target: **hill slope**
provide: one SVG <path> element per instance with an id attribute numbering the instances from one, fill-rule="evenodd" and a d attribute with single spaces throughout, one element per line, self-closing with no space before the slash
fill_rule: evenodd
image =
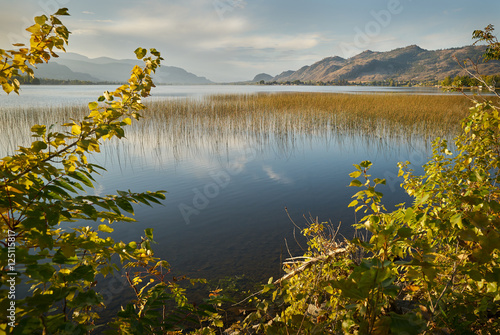
<path id="1" fill-rule="evenodd" d="M 430 51 L 414 45 L 385 52 L 375 52 L 368 50 L 349 59 L 344 59 L 340 57 L 328 57 L 309 66 L 305 66 L 296 71 L 286 71 L 272 79 L 279 82 L 300 80 L 305 81 L 325 82 L 339 80 L 359 81 L 364 82 L 394 79 L 405 81 L 410 80 L 422 81 L 441 80 L 448 76 L 453 77 L 462 73 L 462 69 L 458 65 L 453 56 L 462 61 L 469 58 L 475 62 L 480 63 L 481 57 L 485 50 L 485 46 L 469 46 L 460 48 Z M 500 61 L 491 61 L 478 67 L 482 75 L 500 74 Z"/>

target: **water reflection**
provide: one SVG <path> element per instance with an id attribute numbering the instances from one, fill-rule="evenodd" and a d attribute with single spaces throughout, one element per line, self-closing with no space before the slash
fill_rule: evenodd
<path id="1" fill-rule="evenodd" d="M 215 101 L 207 100 L 188 103 L 171 103 L 167 114 L 164 109 L 165 101 L 147 111 L 147 117 L 127 130 L 127 140 L 107 142 L 102 149 L 103 153 L 92 157 L 94 163 L 104 166 L 108 171 L 97 178 L 96 195 L 113 194 L 118 190 L 129 189 L 135 192 L 164 189 L 169 192 L 163 206 L 137 208 L 135 217 L 139 223 L 114 223 L 114 240 L 136 241 L 145 228 L 154 228 L 157 256 L 168 260 L 177 272 L 197 277 L 216 278 L 245 274 L 257 281 L 279 276 L 281 269 L 280 260 L 286 252 L 285 239 L 291 252 L 301 252 L 294 238 L 294 228 L 284 208 L 298 225 L 304 224 L 303 215 L 318 217 L 320 221 L 342 222 L 341 235 L 348 237 L 353 235 L 352 225 L 356 219 L 353 210 L 347 207 L 356 190 L 347 187 L 354 163 L 370 159 L 374 164 L 372 175 L 387 179 L 387 185 L 381 188 L 388 209 L 398 203 L 409 200 L 400 189 L 396 165 L 398 161 L 411 160 L 417 167 L 425 162 L 430 150 L 427 138 L 410 129 L 370 119 L 358 119 L 325 111 L 319 113 L 306 109 L 297 114 L 264 108 L 251 111 L 240 106 L 237 99 L 226 105 L 215 105 Z M 20 113 L 17 122 L 18 127 L 4 126 L 0 139 L 3 156 L 13 151 L 13 139 L 24 138 L 25 145 L 31 140 L 27 124 L 52 123 L 83 115 L 85 109 L 68 109 L 58 114 L 53 111 Z"/>
<path id="2" fill-rule="evenodd" d="M 134 191 L 165 189 L 168 193 L 164 205 L 153 208 L 139 208 L 135 214 L 140 223 L 115 227 L 116 238 L 124 241 L 134 239 L 147 227 L 153 227 L 159 244 L 157 250 L 158 256 L 165 258 L 180 272 L 211 278 L 229 275 L 245 274 L 260 281 L 279 274 L 285 238 L 292 251 L 300 252 L 293 238 L 293 226 L 285 212 L 286 207 L 296 223 L 305 224 L 302 216 L 311 214 L 323 221 L 342 222 L 341 235 L 352 237 L 355 217 L 352 209 L 346 208 L 356 190 L 346 187 L 349 183 L 348 175 L 353 169 L 352 164 L 368 159 L 374 162 L 373 175 L 389 180 L 387 186 L 382 188 L 388 209 L 398 203 L 409 200 L 400 189 L 396 165 L 398 161 L 410 160 L 419 165 L 424 163 L 429 153 L 427 141 L 414 142 L 412 146 L 390 138 L 383 140 L 360 136 L 347 136 L 332 132 L 324 134 L 294 133 L 285 137 L 269 132 L 266 137 L 227 135 L 210 137 L 191 129 L 191 136 L 178 139 L 161 132 L 145 134 L 141 128 L 136 128 L 128 134 L 129 141 L 108 144 L 97 162 L 107 168 L 108 172 L 98 179 L 101 195 L 126 187 Z"/>

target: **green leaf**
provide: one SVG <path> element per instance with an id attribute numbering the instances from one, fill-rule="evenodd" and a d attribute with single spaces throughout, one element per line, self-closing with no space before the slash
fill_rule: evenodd
<path id="1" fill-rule="evenodd" d="M 351 173 L 348 175 L 352 178 L 357 178 L 362 175 L 362 172 L 360 171 L 355 171 Z"/>
<path id="2" fill-rule="evenodd" d="M 53 193 L 50 195 L 58 199 L 62 200 L 65 198 L 71 198 L 71 196 L 63 189 L 54 185 L 47 185 L 46 188 L 49 191 Z"/>
<path id="3" fill-rule="evenodd" d="M 145 229 L 145 235 L 148 239 L 153 240 L 153 228 L 149 228 Z"/>
<path id="4" fill-rule="evenodd" d="M 43 282 L 46 282 L 50 280 L 52 276 L 55 271 L 54 267 L 50 264 L 46 263 L 44 264 L 28 265 L 26 268 L 26 275 L 27 275 L 32 279 L 39 280 Z"/>
<path id="5" fill-rule="evenodd" d="M 57 179 L 59 180 L 55 180 L 54 183 L 55 184 L 61 187 L 74 193 L 78 193 L 77 192 L 68 182 L 63 179 Z"/>
<path id="6" fill-rule="evenodd" d="M 461 213 L 457 213 L 450 218 L 450 223 L 454 226 L 458 227 L 459 229 L 463 229 L 464 227 L 462 221 L 462 217 Z"/>
<path id="7" fill-rule="evenodd" d="M 94 271 L 92 266 L 88 265 L 81 265 L 72 270 L 69 276 L 68 275 L 68 280 L 73 281 L 79 280 L 81 279 L 86 280 L 91 282 L 94 281 L 95 276 L 94 275 Z"/>
<path id="8" fill-rule="evenodd" d="M 410 222 L 414 217 L 415 216 L 414 212 L 412 208 L 408 208 L 405 213 L 404 222 L 410 223 Z"/>
<path id="9" fill-rule="evenodd" d="M 131 205 L 129 201 L 123 198 L 118 198 L 120 199 L 116 199 L 115 203 L 122 209 L 129 213 L 134 214 L 134 210 L 132 205 Z"/>
<path id="10" fill-rule="evenodd" d="M 415 201 L 416 205 L 421 205 L 425 203 L 430 197 L 430 194 L 428 193 L 424 193 L 423 196 L 418 196 Z"/>
<path id="11" fill-rule="evenodd" d="M 349 185 L 349 187 L 360 187 L 364 185 L 360 182 L 361 181 L 355 179 L 354 181 L 353 179 Z"/>
<path id="12" fill-rule="evenodd" d="M 152 202 L 157 204 L 161 204 L 161 202 L 157 200 L 154 196 L 155 196 L 160 199 L 165 199 L 165 196 L 162 194 L 155 194 L 150 193 L 146 194 L 143 194 L 143 197 L 148 200 Z"/>
<path id="13" fill-rule="evenodd" d="M 405 227 L 399 228 L 397 234 L 402 238 L 407 238 L 412 236 L 412 232 L 413 232 L 411 228 Z"/>
<path id="14" fill-rule="evenodd" d="M 97 211 L 92 205 L 88 204 L 83 204 L 81 208 L 82 212 L 94 221 L 98 219 L 98 215 Z"/>
<path id="15" fill-rule="evenodd" d="M 491 282 L 487 283 L 487 292 L 490 293 L 494 293 L 498 291 L 497 284 L 497 282 Z"/>
<path id="16" fill-rule="evenodd" d="M 44 15 L 40 15 L 42 16 L 38 16 L 34 18 L 35 23 L 40 24 L 38 25 L 43 25 L 47 21 L 47 17 Z"/>
<path id="17" fill-rule="evenodd" d="M 46 143 L 42 141 L 34 141 L 33 143 L 32 141 L 31 147 L 35 152 L 39 152 L 43 150 L 47 149 L 47 146 L 48 147 Z"/>
<path id="18" fill-rule="evenodd" d="M 66 16 L 71 15 L 68 12 L 68 8 L 61 8 L 53 15 L 60 16 Z"/>
<path id="19" fill-rule="evenodd" d="M 141 59 L 144 58 L 147 53 L 147 50 L 139 47 L 140 48 L 138 48 L 134 51 L 137 57 L 137 59 Z"/>
<path id="20" fill-rule="evenodd" d="M 369 168 L 372 164 L 371 162 L 367 160 L 368 161 L 364 161 L 360 163 L 360 167 L 365 168 Z"/>
<path id="21" fill-rule="evenodd" d="M 40 136 L 43 136 L 45 134 L 46 130 L 46 126 L 44 125 L 35 125 L 31 127 L 31 132 L 33 132 Z"/>
<path id="22" fill-rule="evenodd" d="M 116 213 L 120 215 L 121 215 L 121 212 L 115 203 L 116 202 L 114 202 L 110 200 L 107 200 L 105 201 L 109 208 L 115 212 Z"/>
<path id="23" fill-rule="evenodd" d="M 70 177 L 80 181 L 86 186 L 92 188 L 93 188 L 93 184 L 89 178 L 84 174 L 83 173 L 78 171 L 74 171 L 74 172 L 67 173 Z"/>
<path id="24" fill-rule="evenodd" d="M 87 290 L 89 291 L 79 292 L 78 294 L 75 298 L 69 301 L 68 302 L 68 306 L 72 307 L 73 308 L 79 307 L 80 308 L 84 308 L 90 306 L 97 306 L 101 304 L 102 300 L 102 298 L 93 290 Z"/>
<path id="25" fill-rule="evenodd" d="M 325 287 L 325 291 L 328 293 L 332 295 L 334 294 L 334 291 L 331 285 L 329 285 Z"/>
<path id="26" fill-rule="evenodd" d="M 76 248 L 72 245 L 64 244 L 65 245 L 61 245 L 60 249 L 64 255 L 64 256 L 68 258 L 73 257 L 75 256 L 75 252 Z"/>

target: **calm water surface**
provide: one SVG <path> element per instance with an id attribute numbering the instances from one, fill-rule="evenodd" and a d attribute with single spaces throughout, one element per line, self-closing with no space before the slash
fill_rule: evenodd
<path id="1" fill-rule="evenodd" d="M 396 93 L 419 94 L 444 94 L 441 89 L 430 87 L 380 87 L 358 86 L 277 86 L 255 85 L 187 85 L 183 86 L 163 85 L 153 89 L 151 99 L 178 98 L 190 97 L 197 98 L 213 94 L 231 94 L 269 92 L 320 92 L 343 93 Z M 85 104 L 91 101 L 95 101 L 105 90 L 114 91 L 118 85 L 43 85 L 39 86 L 35 85 L 26 85 L 22 87 L 19 97 L 13 93 L 8 96 L 4 95 L 0 95 L 0 108 L 4 107 L 31 106 L 64 106 L 70 104 Z"/>
<path id="2" fill-rule="evenodd" d="M 179 146 L 159 138 L 144 141 L 139 145 L 133 140 L 143 135 L 132 129 L 128 133 L 131 140 L 108 144 L 103 152 L 92 159 L 109 170 L 97 178 L 96 194 L 114 194 L 117 189 L 138 192 L 149 190 L 167 190 L 167 197 L 162 206 L 136 208 L 137 223 L 115 223 L 114 239 L 126 242 L 139 239 L 145 228 L 154 228 L 156 256 L 167 260 L 178 273 L 213 279 L 244 274 L 248 277 L 260 281 L 280 275 L 280 260 L 288 257 L 288 249 L 297 255 L 302 251 L 293 237 L 294 225 L 286 213 L 286 209 L 297 226 L 305 227 L 304 215 L 316 217 L 321 221 L 330 221 L 335 225 L 342 222 L 341 234 L 348 238 L 353 237 L 352 225 L 356 219 L 353 209 L 346 208 L 357 189 L 347 187 L 350 181 L 348 174 L 354 170 L 352 164 L 370 159 L 374 164 L 372 176 L 388 179 L 388 185 L 381 188 L 388 208 L 398 203 L 409 201 L 399 186 L 401 180 L 397 178 L 396 162 L 410 160 L 417 168 L 425 162 L 430 151 L 424 142 L 408 144 L 384 139 L 372 139 L 359 136 L 347 136 L 333 132 L 323 135 L 294 134 L 293 138 L 275 139 L 262 143 L 234 136 L 226 139 L 224 143 L 215 143 L 219 139 L 194 141 Z M 105 90 L 113 87 L 91 86 L 24 86 L 21 96 L 0 96 L 0 106 L 6 112 L 10 107 L 48 106 L 86 103 L 94 100 Z M 185 97 L 201 98 L 207 94 L 294 91 L 349 92 L 407 92 L 407 89 L 355 87 L 263 86 L 161 86 L 153 91 L 154 99 Z M 425 89 L 411 92 L 437 93 L 436 89 Z M 121 296 L 120 289 L 112 291 L 115 296 Z"/>

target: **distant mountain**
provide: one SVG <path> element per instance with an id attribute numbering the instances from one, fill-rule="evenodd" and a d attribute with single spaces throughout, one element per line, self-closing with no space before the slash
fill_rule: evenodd
<path id="1" fill-rule="evenodd" d="M 60 57 L 52 60 L 47 64 L 40 64 L 35 72 L 35 76 L 40 78 L 72 80 L 80 80 L 96 82 L 125 82 L 129 77 L 133 65 L 141 65 L 141 61 L 130 59 L 119 60 L 106 57 L 102 57 L 91 59 L 85 56 L 73 53 L 62 53 Z M 206 78 L 197 76 L 181 68 L 170 66 L 161 66 L 153 77 L 158 84 L 210 84 L 212 82 Z"/>
<path id="2" fill-rule="evenodd" d="M 153 78 L 156 78 L 157 83 L 170 84 L 209 84 L 213 83 L 213 82 L 204 77 L 200 77 L 193 74 L 183 69 L 178 67 L 168 66 L 161 66 L 157 71 Z"/>
<path id="3" fill-rule="evenodd" d="M 281 82 L 298 80 L 303 81 L 325 82 L 339 80 L 346 80 L 360 82 L 381 81 L 391 79 L 424 81 L 441 80 L 448 76 L 453 77 L 462 73 L 462 69 L 458 65 L 453 56 L 462 61 L 470 59 L 477 63 L 482 63 L 482 55 L 485 51 L 486 46 L 469 46 L 458 48 L 432 51 L 423 49 L 415 45 L 386 52 L 376 52 L 368 50 L 348 59 L 344 59 L 340 57 L 328 57 L 309 66 L 305 66 L 296 71 L 287 71 L 273 78 L 273 81 Z M 485 75 L 500 74 L 500 61 L 491 61 L 479 65 L 480 74 Z"/>
<path id="4" fill-rule="evenodd" d="M 250 82 L 259 82 L 263 80 L 266 82 L 271 81 L 274 77 L 268 74 L 264 73 L 259 73 L 261 74 L 256 75 L 252 81 Z"/>
<path id="5" fill-rule="evenodd" d="M 74 72 L 68 67 L 64 65 L 59 64 L 55 62 L 50 62 L 48 63 L 38 64 L 35 70 L 35 76 L 39 78 L 43 78 L 65 80 L 78 80 L 83 81 L 98 82 L 99 79 L 90 75 L 86 73 L 80 72 Z"/>
<path id="6" fill-rule="evenodd" d="M 278 75 L 273 78 L 273 81 L 286 81 L 288 77 L 292 76 L 295 72 L 296 71 L 290 70 L 286 71 L 285 71 Z"/>

